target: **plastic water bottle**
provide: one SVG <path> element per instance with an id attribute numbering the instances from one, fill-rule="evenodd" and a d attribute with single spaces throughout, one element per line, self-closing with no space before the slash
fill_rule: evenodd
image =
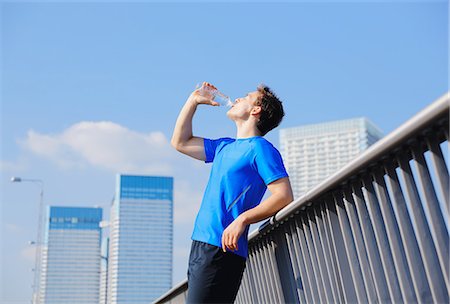
<path id="1" fill-rule="evenodd" d="M 197 84 L 196 88 L 202 96 L 209 97 L 216 102 L 217 102 L 222 106 L 232 107 L 234 104 L 230 98 L 213 87 Z"/>

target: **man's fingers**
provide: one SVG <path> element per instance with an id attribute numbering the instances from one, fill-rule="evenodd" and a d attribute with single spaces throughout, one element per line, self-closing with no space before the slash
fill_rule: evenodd
<path id="1" fill-rule="evenodd" d="M 222 248 L 223 252 L 226 252 L 225 242 L 224 237 L 224 235 L 222 235 L 222 242 L 221 240 L 222 244 Z"/>
<path id="2" fill-rule="evenodd" d="M 203 82 L 204 87 L 205 86 L 208 86 L 212 88 L 217 90 L 217 88 L 215 86 L 208 82 Z"/>
<path id="3" fill-rule="evenodd" d="M 234 250 L 237 251 L 238 250 L 238 246 L 237 241 L 234 241 L 233 244 Z"/>
<path id="4" fill-rule="evenodd" d="M 237 252 L 238 249 L 238 244 L 237 239 L 235 236 L 233 239 L 233 246 Z"/>
<path id="5" fill-rule="evenodd" d="M 223 238 L 222 246 L 223 248 L 223 252 L 226 252 L 227 248 L 229 248 L 229 247 L 228 243 L 229 244 L 227 235 L 224 235 Z"/>
<path id="6" fill-rule="evenodd" d="M 225 232 L 222 236 L 222 249 L 225 253 L 227 249 L 234 251 L 237 251 L 238 249 L 238 240 L 236 236 L 229 235 L 226 233 Z"/>
<path id="7" fill-rule="evenodd" d="M 231 238 L 232 237 L 228 236 L 226 238 L 226 248 L 230 249 L 231 250 L 232 250 L 231 245 Z"/>
<path id="8" fill-rule="evenodd" d="M 228 238 L 227 242 L 227 246 L 230 250 L 234 251 L 235 250 L 234 239 L 231 235 Z"/>

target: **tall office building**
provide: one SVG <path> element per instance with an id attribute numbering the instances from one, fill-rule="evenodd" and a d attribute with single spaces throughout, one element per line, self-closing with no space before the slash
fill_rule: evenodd
<path id="1" fill-rule="evenodd" d="M 101 246 L 101 264 L 100 285 L 99 304 L 108 304 L 107 297 L 107 289 L 108 285 L 107 283 L 108 277 L 108 273 L 109 243 L 109 237 L 107 237 L 103 239 Z"/>
<path id="2" fill-rule="evenodd" d="M 382 137 L 382 131 L 365 117 L 315 124 L 283 129 L 280 130 L 280 151 L 283 157 L 285 165 L 289 175 L 295 198 L 299 197 L 313 187 L 353 159 Z"/>
<path id="3" fill-rule="evenodd" d="M 42 252 L 42 267 L 39 297 L 39 303 L 49 303 L 62 304 L 66 303 L 77 304 L 88 303 L 99 304 L 100 264 L 101 229 L 98 225 L 102 219 L 102 208 L 62 207 L 50 206 L 47 211 L 43 251 Z"/>
<path id="4" fill-rule="evenodd" d="M 117 303 L 150 303 L 171 288 L 172 278 L 172 251 L 173 229 L 173 177 L 167 177 L 118 175 L 117 180 L 115 198 L 112 203 L 110 222 L 110 239 L 107 301 L 112 304 Z"/>

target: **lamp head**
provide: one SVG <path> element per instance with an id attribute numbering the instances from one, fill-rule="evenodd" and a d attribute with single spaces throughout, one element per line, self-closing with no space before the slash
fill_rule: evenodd
<path id="1" fill-rule="evenodd" d="M 11 177 L 11 182 L 20 182 L 23 180 L 19 177 Z"/>

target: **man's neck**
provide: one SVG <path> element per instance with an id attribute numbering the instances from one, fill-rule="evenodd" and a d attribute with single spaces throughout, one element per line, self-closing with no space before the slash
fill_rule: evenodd
<path id="1" fill-rule="evenodd" d="M 262 136 L 258 129 L 257 130 L 256 126 L 247 126 L 241 125 L 243 126 L 239 126 L 238 125 L 236 138 L 246 138 L 258 136 Z"/>
<path id="2" fill-rule="evenodd" d="M 237 133 L 236 134 L 236 138 L 246 138 L 258 136 L 262 136 L 261 133 L 256 126 L 255 122 L 253 121 L 248 120 L 245 122 L 236 122 Z"/>

